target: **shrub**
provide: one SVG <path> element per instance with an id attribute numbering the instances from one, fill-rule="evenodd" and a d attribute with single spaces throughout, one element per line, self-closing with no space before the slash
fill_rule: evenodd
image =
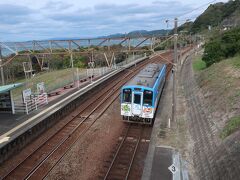
<path id="1" fill-rule="evenodd" d="M 240 28 L 235 28 L 237 29 L 234 29 L 227 31 L 221 35 L 217 36 L 219 37 L 212 38 L 209 42 L 205 44 L 205 48 L 203 57 L 203 61 L 205 61 L 207 67 L 208 67 L 214 63 L 217 62 L 221 61 L 221 60 L 226 58 L 235 56 L 236 54 L 240 52 Z"/>
<path id="2" fill-rule="evenodd" d="M 204 54 L 202 60 L 205 61 L 207 67 L 208 67 L 213 64 L 213 63 L 218 62 L 222 59 L 223 56 L 224 58 L 224 54 L 222 50 L 221 49 L 221 42 L 219 40 L 216 40 L 212 41 L 206 44 L 205 47 Z"/>

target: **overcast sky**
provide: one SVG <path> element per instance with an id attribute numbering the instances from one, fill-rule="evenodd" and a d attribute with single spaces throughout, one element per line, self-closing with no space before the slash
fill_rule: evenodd
<path id="1" fill-rule="evenodd" d="M 0 41 L 17 41 L 36 40 L 63 37 L 93 37 L 117 33 L 123 33 L 135 30 L 145 30 L 166 29 L 167 25 L 165 22 L 166 18 L 170 20 L 168 27 L 172 29 L 174 17 L 179 17 L 181 24 L 187 19 L 193 20 L 208 7 L 207 3 L 211 2 L 211 0 L 203 0 L 199 1 L 193 0 L 187 0 L 183 1 L 177 0 L 147 0 L 91 0 L 40 0 L 36 1 L 30 0 L 0 0 Z M 190 12 L 189 14 L 183 15 L 183 14 Z M 220 2 L 218 0 L 214 2 Z M 228 0 L 222 0 L 225 2 Z"/>

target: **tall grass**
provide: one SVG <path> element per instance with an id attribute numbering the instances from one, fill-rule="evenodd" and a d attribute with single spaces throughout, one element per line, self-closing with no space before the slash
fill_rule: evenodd
<path id="1" fill-rule="evenodd" d="M 239 129 L 240 129 L 240 116 L 236 116 L 236 117 L 231 118 L 225 126 L 222 131 L 220 135 L 220 136 L 223 140 L 225 138 Z"/>
<path id="2" fill-rule="evenodd" d="M 204 61 L 203 62 L 201 57 L 197 57 L 193 62 L 193 67 L 194 71 L 200 71 L 206 68 L 206 64 Z"/>
<path id="3" fill-rule="evenodd" d="M 231 59 L 233 60 L 231 61 L 233 66 L 238 69 L 240 69 L 240 55 L 237 56 Z"/>

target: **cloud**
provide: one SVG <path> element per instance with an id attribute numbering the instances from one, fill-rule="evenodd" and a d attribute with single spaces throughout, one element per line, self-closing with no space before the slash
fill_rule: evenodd
<path id="1" fill-rule="evenodd" d="M 74 6 L 73 5 L 73 4 L 66 2 L 59 1 L 55 1 L 51 0 L 52 1 L 49 1 L 40 9 L 45 10 L 55 11 L 62 10 L 66 10 Z"/>
<path id="2" fill-rule="evenodd" d="M 6 40 L 19 40 L 40 39 L 44 39 L 56 37 L 72 37 L 70 36 L 79 37 L 91 37 L 105 35 L 112 33 L 125 32 L 141 29 L 146 29 L 146 30 L 167 28 L 166 27 L 165 19 L 173 20 L 175 16 L 179 16 L 186 12 L 188 12 L 195 8 L 195 6 L 189 5 L 184 1 L 173 0 L 169 1 L 160 0 L 150 1 L 143 3 L 137 0 L 126 2 L 128 1 L 122 0 L 121 2 L 105 1 L 105 3 L 98 3 L 103 1 L 96 1 L 90 3 L 84 2 L 81 4 L 79 0 L 71 0 L 67 1 L 59 0 L 42 0 L 43 2 L 40 7 L 36 6 L 28 5 L 27 0 L 20 0 L 25 5 L 7 4 L 0 4 L 0 19 L 1 17 L 0 26 L 0 38 Z M 171 22 L 170 22 L 168 27 L 172 27 Z"/>
<path id="3" fill-rule="evenodd" d="M 13 15 L 26 15 L 32 12 L 32 10 L 24 6 L 17 5 L 5 4 L 0 4 L 1 12 L 0 10 L 0 15 L 4 14 Z"/>
<path id="4" fill-rule="evenodd" d="M 168 6 L 166 9 L 166 4 L 162 5 L 159 1 L 151 4 L 147 6 L 142 6 L 138 4 L 128 4 L 124 5 L 110 4 L 100 4 L 96 5 L 93 9 L 89 9 L 88 11 L 80 9 L 77 11 L 70 13 L 56 13 L 49 16 L 49 18 L 52 18 L 53 20 L 60 21 L 70 22 L 74 23 L 90 21 L 94 22 L 97 24 L 105 23 L 107 22 L 112 23 L 113 21 L 117 22 L 121 22 L 126 21 L 137 19 L 143 20 L 147 17 L 150 22 L 153 17 L 155 21 L 158 18 L 166 18 L 170 16 L 174 17 L 174 15 L 177 15 L 187 11 L 191 10 L 191 7 L 183 5 L 179 2 Z"/>
<path id="5" fill-rule="evenodd" d="M 1 8 L 0 14 L 1 24 L 14 24 L 23 22 L 24 20 L 30 16 L 33 11 L 30 9 L 26 7 L 17 5 L 5 4 L 0 4 L 0 10 Z"/>
<path id="6" fill-rule="evenodd" d="M 126 4 L 122 5 L 114 4 L 98 4 L 93 7 L 86 10 L 79 9 L 74 12 L 68 13 L 57 13 L 49 15 L 52 20 L 62 22 L 66 24 L 70 24 L 74 26 L 82 26 L 95 27 L 99 26 L 108 28 L 115 27 L 120 27 L 128 29 L 131 25 L 132 28 L 140 29 L 138 28 L 144 29 L 145 25 L 159 24 L 169 18 L 173 18 L 176 16 L 192 9 L 190 6 L 185 5 L 180 2 L 174 1 L 168 2 L 167 4 L 163 4 L 159 1 L 156 1 L 151 4 L 145 6 L 137 4 Z"/>

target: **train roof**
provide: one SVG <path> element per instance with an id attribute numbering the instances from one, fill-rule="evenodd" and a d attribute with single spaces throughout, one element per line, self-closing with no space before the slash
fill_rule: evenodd
<path id="1" fill-rule="evenodd" d="M 158 76 L 161 70 L 164 65 L 165 64 L 157 64 L 151 63 L 153 64 L 149 64 L 142 70 L 132 79 L 124 86 L 142 86 L 146 87 L 153 88 L 153 87 Z"/>

